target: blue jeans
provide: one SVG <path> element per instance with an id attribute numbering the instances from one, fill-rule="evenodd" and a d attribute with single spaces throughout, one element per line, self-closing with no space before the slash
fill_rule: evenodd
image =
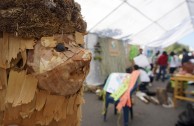
<path id="1" fill-rule="evenodd" d="M 157 76 L 157 80 L 160 79 L 161 74 L 162 76 L 162 81 L 166 80 L 165 79 L 166 72 L 167 66 L 160 66 L 158 75 Z"/>

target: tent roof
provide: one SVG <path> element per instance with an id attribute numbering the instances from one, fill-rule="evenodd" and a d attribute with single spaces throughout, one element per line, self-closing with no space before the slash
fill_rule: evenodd
<path id="1" fill-rule="evenodd" d="M 188 34 L 194 31 L 194 0 L 74 0 L 81 4 L 82 10 L 82 14 L 84 18 L 88 24 L 88 31 L 93 32 L 98 31 L 106 29 L 117 29 L 121 30 L 122 34 L 113 37 L 115 38 L 120 39 L 128 37 L 130 39 L 130 43 L 135 44 L 150 46 L 156 47 L 159 46 L 165 47 L 179 40 Z"/>

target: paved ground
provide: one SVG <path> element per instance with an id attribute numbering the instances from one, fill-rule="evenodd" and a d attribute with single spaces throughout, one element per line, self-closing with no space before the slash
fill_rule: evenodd
<path id="1" fill-rule="evenodd" d="M 178 102 L 178 106 L 176 109 L 172 108 L 165 108 L 159 105 L 155 105 L 151 103 L 147 104 L 144 103 L 138 99 L 134 96 L 135 101 L 134 110 L 134 119 L 130 121 L 130 126 L 175 126 L 177 119 L 178 121 L 178 116 L 184 109 L 186 103 L 184 102 Z M 109 110 L 107 117 L 108 120 L 105 122 L 103 121 L 103 117 L 101 113 L 103 104 L 102 101 L 98 100 L 97 96 L 95 94 L 91 93 L 85 93 L 84 97 L 86 102 L 83 106 L 83 115 L 82 126 L 117 126 L 118 115 L 114 115 L 113 106 L 114 105 L 110 105 L 108 110 Z M 165 84 L 161 84 L 161 82 L 155 82 L 152 87 L 160 87 L 165 86 Z M 121 125 L 123 120 L 121 116 L 121 121 L 120 123 Z"/>

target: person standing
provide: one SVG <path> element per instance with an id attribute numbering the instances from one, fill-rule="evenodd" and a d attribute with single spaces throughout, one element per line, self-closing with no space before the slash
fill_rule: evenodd
<path id="1" fill-rule="evenodd" d="M 160 57 L 159 57 L 157 62 L 159 66 L 159 72 L 157 76 L 156 80 L 159 80 L 161 75 L 162 75 L 162 81 L 166 80 L 165 79 L 166 71 L 168 64 L 168 56 L 165 50 Z"/>
<path id="2" fill-rule="evenodd" d="M 170 54 L 169 59 L 169 64 L 170 70 L 169 68 L 169 73 L 172 75 L 174 72 L 180 65 L 178 56 L 172 51 Z"/>
<path id="3" fill-rule="evenodd" d="M 183 66 L 184 63 L 190 62 L 189 61 L 191 58 L 192 57 L 188 55 L 188 51 L 185 49 L 181 50 L 183 51 L 183 57 L 181 62 Z"/>
<path id="4" fill-rule="evenodd" d="M 142 55 L 143 53 L 143 49 L 141 47 L 139 50 L 139 54 L 137 55 Z"/>
<path id="5" fill-rule="evenodd" d="M 152 59 L 153 73 L 155 77 L 156 73 L 158 67 L 158 63 L 157 62 L 160 55 L 159 56 L 160 52 L 161 51 L 157 51 L 155 55 L 153 55 Z"/>

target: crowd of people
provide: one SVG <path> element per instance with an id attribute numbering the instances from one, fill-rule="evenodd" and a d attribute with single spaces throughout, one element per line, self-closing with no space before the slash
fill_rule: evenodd
<path id="1" fill-rule="evenodd" d="M 150 64 L 152 64 L 154 69 L 153 72 L 156 78 L 156 80 L 157 82 L 160 78 L 163 81 L 165 81 L 167 74 L 167 72 L 169 76 L 173 75 L 175 71 L 176 71 L 180 68 L 186 63 L 190 61 L 190 60 L 194 58 L 193 54 L 188 52 L 186 49 L 183 49 L 181 54 L 178 55 L 174 52 L 173 51 L 168 54 L 167 53 L 166 51 L 163 51 L 161 55 L 159 51 L 152 57 L 152 61 L 154 61 Z"/>
<path id="2" fill-rule="evenodd" d="M 160 81 L 161 80 L 163 82 L 175 73 L 175 71 L 178 71 L 180 67 L 181 69 L 183 65 L 184 64 L 188 62 L 192 59 L 194 59 L 194 55 L 191 54 L 193 53 L 189 53 L 186 49 L 183 49 L 181 54 L 177 54 L 174 52 L 173 51 L 168 54 L 165 50 L 161 54 L 160 51 L 158 51 L 151 57 L 150 64 L 146 66 L 143 67 L 136 64 L 134 65 L 134 69 L 137 70 L 137 69 L 140 70 L 140 82 L 141 82 L 140 87 L 141 89 L 139 90 L 146 90 L 146 87 L 155 79 L 156 81 Z M 137 57 L 144 55 L 145 58 L 147 56 L 143 54 L 143 49 L 139 49 L 139 54 Z"/>

